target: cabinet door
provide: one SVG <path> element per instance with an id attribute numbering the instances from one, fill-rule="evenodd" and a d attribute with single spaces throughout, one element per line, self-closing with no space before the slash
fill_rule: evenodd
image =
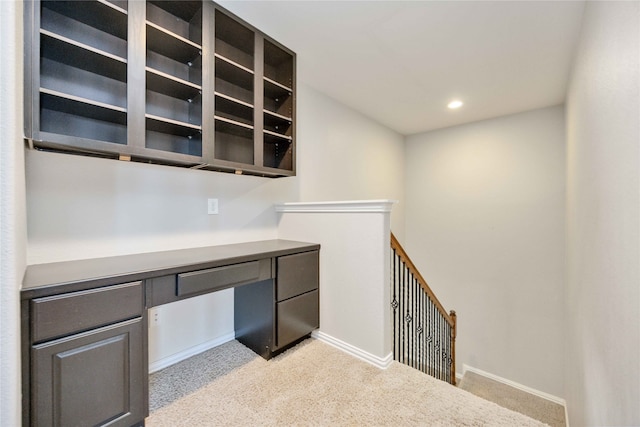
<path id="1" fill-rule="evenodd" d="M 93 426 L 98 425 L 129 426 L 145 421 L 145 385 L 147 380 L 143 360 L 143 323 L 141 317 L 88 332 L 34 346 L 32 353 L 32 426 Z"/>

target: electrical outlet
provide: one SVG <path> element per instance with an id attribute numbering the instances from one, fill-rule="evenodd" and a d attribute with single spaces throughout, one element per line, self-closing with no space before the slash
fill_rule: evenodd
<path id="1" fill-rule="evenodd" d="M 153 308 L 149 310 L 149 319 L 150 325 L 151 327 L 155 327 L 159 325 L 160 323 L 160 319 L 158 310 L 155 308 Z"/>
<path id="2" fill-rule="evenodd" d="M 214 198 L 210 198 L 209 200 L 208 198 L 208 214 L 211 215 L 217 215 L 218 213 L 218 199 Z"/>

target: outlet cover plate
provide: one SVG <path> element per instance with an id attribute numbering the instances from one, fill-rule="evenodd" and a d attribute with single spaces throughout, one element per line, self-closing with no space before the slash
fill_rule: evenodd
<path id="1" fill-rule="evenodd" d="M 218 208 L 218 199 L 214 198 L 210 198 L 209 197 L 207 207 L 208 205 L 208 214 L 211 215 L 216 215 L 219 213 Z"/>

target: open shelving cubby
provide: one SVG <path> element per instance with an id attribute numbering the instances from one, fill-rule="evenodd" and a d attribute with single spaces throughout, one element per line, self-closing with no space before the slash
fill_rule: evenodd
<path id="1" fill-rule="evenodd" d="M 215 125 L 214 148 L 214 156 L 216 160 L 252 165 L 254 164 L 254 141 L 255 123 L 254 119 L 255 59 L 255 33 L 221 11 L 216 9 L 215 14 L 215 80 L 214 115 Z"/>
<path id="2" fill-rule="evenodd" d="M 149 1 L 146 5 L 146 38 L 147 42 L 145 75 L 146 87 L 146 111 L 145 115 L 146 131 L 145 139 L 147 148 L 195 156 L 202 156 L 202 24 L 203 14 L 201 1 L 168 2 L 164 1 Z"/>
<path id="3" fill-rule="evenodd" d="M 81 147 L 99 147 L 101 143 L 127 144 L 127 49 L 128 21 L 127 2 L 112 3 L 105 1 L 83 2 L 83 7 L 72 1 L 42 1 L 40 5 L 39 52 L 38 98 L 32 101 L 38 107 L 39 137 L 57 143 L 68 141 Z"/>

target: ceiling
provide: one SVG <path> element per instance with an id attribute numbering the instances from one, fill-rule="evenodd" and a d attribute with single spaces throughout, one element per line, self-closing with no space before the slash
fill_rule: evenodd
<path id="1" fill-rule="evenodd" d="M 563 103 L 574 50 L 579 37 L 584 1 L 218 1 L 225 7 L 296 52 L 298 63 L 298 81 L 305 83 L 403 135 L 407 135 Z M 466 104 L 458 110 L 448 110 L 447 103 L 453 99 L 461 99 Z"/>

